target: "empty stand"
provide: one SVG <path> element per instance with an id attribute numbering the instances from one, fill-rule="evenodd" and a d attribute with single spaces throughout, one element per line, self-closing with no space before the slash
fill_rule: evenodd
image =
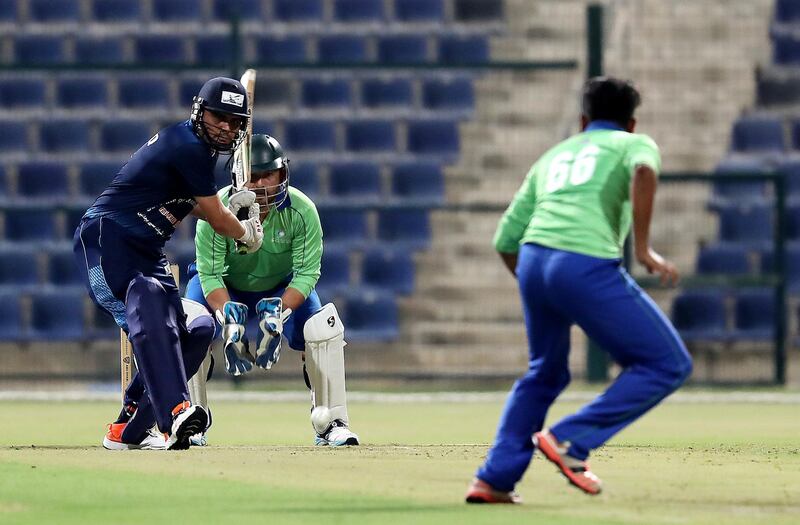
<path id="1" fill-rule="evenodd" d="M 79 0 L 28 0 L 28 15 L 30 20 L 34 22 L 45 23 L 55 23 L 78 22 L 80 19 L 80 4 Z"/>
<path id="2" fill-rule="evenodd" d="M 79 78 L 63 78 L 58 81 L 56 89 L 56 102 L 58 106 L 67 109 L 100 108 L 107 107 L 109 102 L 107 82 L 103 77 L 97 76 L 84 76 Z"/>
<path id="3" fill-rule="evenodd" d="M 315 163 L 299 162 L 295 165 L 295 161 L 291 161 L 290 168 L 290 185 L 300 190 L 314 200 L 320 194 L 320 188 L 318 171 L 318 167 Z"/>
<path id="4" fill-rule="evenodd" d="M 169 87 L 166 78 L 158 76 L 138 76 L 136 77 L 120 79 L 118 83 L 118 102 L 121 107 L 127 109 L 168 109 L 171 105 Z"/>
<path id="5" fill-rule="evenodd" d="M 298 35 L 290 35 L 283 37 L 259 37 L 256 41 L 256 61 L 263 63 L 285 64 L 290 63 L 304 63 L 307 59 L 306 43 L 303 37 Z"/>
<path id="6" fill-rule="evenodd" d="M 14 40 L 14 55 L 16 64 L 22 64 L 41 65 L 63 63 L 65 59 L 64 39 L 62 37 L 43 35 L 23 35 L 17 36 Z"/>
<path id="7" fill-rule="evenodd" d="M 324 13 L 322 0 L 274 0 L 273 5 L 273 13 L 276 19 L 283 22 L 294 23 L 322 22 Z"/>
<path id="8" fill-rule="evenodd" d="M 19 245 L 7 251 L 0 251 L 0 286 L 5 291 L 9 286 L 22 287 L 30 287 L 39 284 L 39 267 L 37 255 L 39 249 L 33 245 Z"/>
<path id="9" fill-rule="evenodd" d="M 318 293 L 323 296 L 323 303 L 332 300 L 334 296 L 347 291 L 350 287 L 350 261 L 349 250 L 331 245 L 326 244 L 323 251 L 321 263 L 321 275 L 317 285 Z"/>
<path id="10" fill-rule="evenodd" d="M 732 150 L 740 152 L 782 152 L 785 148 L 784 131 L 782 122 L 779 118 L 764 116 L 742 117 L 735 123 L 732 134 Z"/>
<path id="11" fill-rule="evenodd" d="M 92 0 L 91 5 L 91 14 L 93 19 L 99 22 L 106 23 L 134 23 L 140 20 L 142 3 L 128 0 Z"/>
<path id="12" fill-rule="evenodd" d="M 91 161 L 80 166 L 79 170 L 78 187 L 80 195 L 88 199 L 95 199 L 107 187 L 121 168 L 121 164 L 117 162 Z"/>
<path id="13" fill-rule="evenodd" d="M 333 165 L 330 170 L 330 191 L 332 196 L 341 199 L 349 199 L 361 204 L 369 202 L 377 202 L 381 196 L 381 180 L 379 167 L 373 163 L 359 162 Z"/>
<path id="14" fill-rule="evenodd" d="M 372 0 L 333 0 L 333 15 L 335 20 L 348 23 L 365 22 L 379 22 L 383 21 L 385 16 L 384 7 L 384 2 L 380 2 Z"/>
<path id="15" fill-rule="evenodd" d="M 438 44 L 438 49 L 439 61 L 443 63 L 454 64 L 481 63 L 488 62 L 490 57 L 488 41 L 483 36 L 465 36 L 456 35 L 441 37 Z"/>
<path id="16" fill-rule="evenodd" d="M 314 119 L 316 120 L 299 120 L 289 121 L 285 123 L 285 145 L 289 151 L 315 150 L 318 151 L 333 151 L 336 147 L 336 134 L 334 122 Z"/>
<path id="17" fill-rule="evenodd" d="M 28 149 L 27 133 L 26 124 L 18 121 L 0 121 L 0 153 L 6 153 L 23 152 Z"/>
<path id="18" fill-rule="evenodd" d="M 378 61 L 382 63 L 391 64 L 421 64 L 429 61 L 428 38 L 423 35 L 392 35 L 380 38 L 378 42 Z"/>
<path id="19" fill-rule="evenodd" d="M 137 150 L 151 137 L 150 126 L 147 121 L 131 120 L 119 120 L 121 121 L 107 122 L 100 127 L 100 146 L 103 151 L 131 154 Z"/>
<path id="20" fill-rule="evenodd" d="M 398 320 L 398 310 L 396 302 L 393 296 L 389 294 L 379 294 L 365 293 L 358 296 L 348 297 L 343 315 L 343 321 L 346 328 L 345 336 L 348 340 L 359 341 L 385 341 L 396 339 L 399 333 Z"/>
<path id="21" fill-rule="evenodd" d="M 59 237 L 55 213 L 49 206 L 19 206 L 5 210 L 5 239 L 13 241 L 51 241 Z"/>
<path id="22" fill-rule="evenodd" d="M 697 272 L 700 274 L 717 274 L 740 275 L 751 273 L 751 266 L 747 248 L 741 245 L 724 243 L 704 247 L 700 250 L 697 261 Z"/>
<path id="23" fill-rule="evenodd" d="M 387 120 L 366 120 L 350 122 L 346 125 L 345 136 L 346 149 L 350 151 L 359 152 L 391 152 L 396 150 L 397 144 L 394 122 Z"/>
<path id="24" fill-rule="evenodd" d="M 196 0 L 152 0 L 152 13 L 154 21 L 167 23 L 171 22 L 176 23 L 199 22 L 201 19 L 201 13 L 200 6 Z"/>
<path id="25" fill-rule="evenodd" d="M 19 197 L 54 200 L 63 200 L 68 199 L 70 191 L 67 165 L 56 162 L 49 162 L 34 161 L 22 163 L 18 167 L 17 188 Z"/>
<path id="26" fill-rule="evenodd" d="M 77 264 L 71 246 L 68 246 L 64 248 L 52 249 L 48 251 L 47 262 L 47 281 L 51 284 L 63 286 L 64 285 L 73 285 L 78 286 L 83 284 L 82 278 L 78 270 Z"/>
<path id="27" fill-rule="evenodd" d="M 49 153 L 76 153 L 91 150 L 89 123 L 82 120 L 48 120 L 40 122 L 39 146 L 42 151 Z"/>
<path id="28" fill-rule="evenodd" d="M 458 78 L 429 79 L 424 82 L 422 88 L 422 95 L 423 105 L 426 109 L 433 110 L 454 110 L 473 111 L 475 100 L 474 89 L 472 80 L 468 77 L 456 77 Z"/>
<path id="29" fill-rule="evenodd" d="M 741 290 L 736 294 L 735 317 L 735 330 L 734 335 L 736 339 L 753 340 L 771 340 L 774 336 L 775 312 L 775 291 L 770 289 L 757 289 L 755 290 Z"/>
<path id="30" fill-rule="evenodd" d="M 352 102 L 351 87 L 349 80 L 345 79 L 310 79 L 303 82 L 301 90 L 301 99 L 302 103 L 305 107 L 313 109 L 322 108 L 331 108 L 348 109 Z"/>
<path id="31" fill-rule="evenodd" d="M 318 61 L 324 63 L 361 63 L 369 60 L 367 41 L 365 37 L 353 35 L 327 35 L 319 38 L 317 42 L 317 51 Z"/>
<path id="32" fill-rule="evenodd" d="M 745 243 L 756 246 L 771 242 L 774 230 L 773 219 L 774 211 L 771 206 L 763 204 L 742 207 L 735 205 L 719 209 L 720 226 L 719 233 L 720 240 L 725 241 Z"/>
<path id="33" fill-rule="evenodd" d="M 115 37 L 78 37 L 75 42 L 75 62 L 79 64 L 106 65 L 117 65 L 127 61 L 124 46 L 122 39 Z"/>
<path id="34" fill-rule="evenodd" d="M 46 85 L 43 79 L 39 78 L 5 78 L 0 80 L 0 107 L 11 110 L 22 109 L 38 108 L 45 105 L 46 101 Z"/>
<path id="35" fill-rule="evenodd" d="M 413 91 L 412 80 L 405 78 L 375 78 L 373 79 L 364 79 L 361 85 L 361 102 L 363 106 L 371 109 L 400 108 L 407 107 L 410 109 L 413 103 Z"/>
<path id="36" fill-rule="evenodd" d="M 726 313 L 723 293 L 715 290 L 701 291 L 685 291 L 675 299 L 672 306 L 672 318 L 674 325 L 684 339 L 688 341 L 703 340 L 722 340 L 726 338 Z"/>
<path id="37" fill-rule="evenodd" d="M 360 246 L 366 242 L 368 233 L 366 213 L 360 210 L 350 210 L 320 209 L 319 213 L 327 249 L 328 243 L 337 243 L 342 245 L 355 246 Z"/>
<path id="38" fill-rule="evenodd" d="M 428 22 L 440 22 L 444 21 L 445 11 L 443 0 L 395 0 L 395 16 L 398 20 L 411 23 Z"/>
<path id="39" fill-rule="evenodd" d="M 407 250 L 417 250 L 426 249 L 430 243 L 431 231 L 428 211 L 424 209 L 406 208 L 380 209 L 378 216 L 378 237 L 382 242 L 389 243 Z"/>
<path id="40" fill-rule="evenodd" d="M 185 46 L 185 41 L 182 37 L 165 35 L 142 35 L 135 38 L 134 47 L 136 60 L 141 63 L 152 64 L 180 64 L 188 62 L 188 55 Z"/>
<path id="41" fill-rule="evenodd" d="M 412 293 L 414 286 L 414 275 L 415 269 L 413 260 L 409 252 L 390 248 L 372 248 L 365 253 L 362 263 L 362 284 L 369 287 L 381 289 L 389 292 L 406 295 Z"/>
<path id="42" fill-rule="evenodd" d="M 458 152 L 460 143 L 457 125 L 456 121 L 446 120 L 417 120 L 408 122 L 408 150 L 413 153 L 424 154 L 454 154 Z"/>
<path id="43" fill-rule="evenodd" d="M 24 338 L 24 332 L 22 324 L 22 310 L 18 290 L 10 290 L 0 290 L 0 340 L 9 341 L 17 341 Z"/>
<path id="44" fill-rule="evenodd" d="M 444 202 L 445 190 L 444 177 L 441 166 L 436 163 L 408 163 L 395 166 L 392 173 L 392 197 L 397 200 L 408 204 L 429 205 L 437 205 Z"/>
<path id="45" fill-rule="evenodd" d="M 53 289 L 41 290 L 31 293 L 31 326 L 30 337 L 37 340 L 80 340 L 88 335 L 85 329 L 83 315 L 84 311 L 83 304 L 87 292 L 81 287 L 64 287 Z"/>

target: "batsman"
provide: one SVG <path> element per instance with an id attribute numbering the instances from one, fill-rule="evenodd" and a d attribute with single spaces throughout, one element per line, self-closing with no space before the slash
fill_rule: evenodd
<path id="1" fill-rule="evenodd" d="M 246 190 L 237 192 L 228 185 L 217 194 L 234 214 L 238 213 L 240 196 L 252 191 L 259 206 L 264 236 L 262 246 L 253 253 L 241 254 L 234 240 L 219 234 L 206 221 L 198 221 L 195 238 L 197 263 L 191 266 L 185 297 L 205 305 L 218 321 L 214 338 L 222 336 L 226 371 L 235 376 L 245 374 L 257 366 L 268 370 L 279 360 L 283 335 L 292 349 L 304 352 L 304 376 L 312 397 L 311 421 L 315 432 L 315 444 L 323 446 L 359 445 L 359 437 L 350 430 L 346 401 L 344 361 L 344 326 L 333 303 L 322 306 L 314 287 L 319 279 L 323 246 L 321 225 L 315 205 L 304 193 L 289 185 L 289 160 L 277 139 L 267 135 L 254 135 L 252 139 L 249 181 L 245 183 Z M 259 320 L 254 352 L 245 331 L 246 322 L 255 316 Z"/>

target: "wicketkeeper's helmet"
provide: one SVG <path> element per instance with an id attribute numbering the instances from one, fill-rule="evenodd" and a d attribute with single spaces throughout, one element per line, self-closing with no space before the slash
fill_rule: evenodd
<path id="1" fill-rule="evenodd" d="M 269 205 L 277 208 L 285 201 L 288 195 L 289 177 L 289 160 L 280 144 L 274 137 L 264 134 L 253 135 L 251 143 L 251 180 L 257 180 L 263 173 L 280 170 L 280 182 L 277 187 L 277 192 L 270 200 Z"/>

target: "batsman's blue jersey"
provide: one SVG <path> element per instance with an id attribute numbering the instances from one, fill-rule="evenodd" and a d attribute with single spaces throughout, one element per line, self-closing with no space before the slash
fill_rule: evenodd
<path id="1" fill-rule="evenodd" d="M 214 196 L 217 190 L 214 178 L 214 169 L 217 159 L 217 153 L 193 133 L 191 123 L 187 120 L 161 130 L 133 154 L 109 185 L 86 212 L 84 218 L 108 218 L 122 227 L 126 234 L 147 241 L 150 245 L 162 247 L 171 236 L 180 222 L 197 204 L 194 197 Z"/>

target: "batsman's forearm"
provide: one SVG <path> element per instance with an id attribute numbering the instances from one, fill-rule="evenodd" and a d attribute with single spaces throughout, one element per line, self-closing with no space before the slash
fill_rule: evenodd
<path id="1" fill-rule="evenodd" d="M 654 198 L 657 184 L 657 176 L 651 168 L 644 166 L 637 168 L 632 181 L 631 192 L 634 243 L 635 253 L 641 253 L 646 251 L 649 247 L 649 234 L 653 211 Z"/>
<path id="2" fill-rule="evenodd" d="M 237 239 L 241 237 L 245 234 L 245 230 L 239 221 L 227 207 L 225 207 L 217 196 L 212 196 L 208 197 L 195 197 L 198 203 L 198 207 L 206 216 L 207 221 L 214 231 L 226 237 Z"/>

